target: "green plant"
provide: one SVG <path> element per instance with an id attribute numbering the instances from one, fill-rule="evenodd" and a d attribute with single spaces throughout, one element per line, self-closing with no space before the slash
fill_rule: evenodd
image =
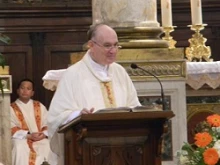
<path id="1" fill-rule="evenodd" d="M 0 34 L 0 42 L 4 43 L 5 44 L 9 44 L 11 41 L 11 39 L 7 36 L 1 33 Z M 5 57 L 4 57 L 2 53 L 0 51 L 0 65 L 4 70 L 4 67 L 6 63 Z M 4 95 L 3 84 L 2 83 L 2 79 L 0 79 L 0 89 L 2 94 Z"/>

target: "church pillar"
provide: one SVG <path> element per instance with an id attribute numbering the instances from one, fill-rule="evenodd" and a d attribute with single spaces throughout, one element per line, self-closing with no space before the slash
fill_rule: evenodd
<path id="1" fill-rule="evenodd" d="M 0 78 L 2 82 L 4 90 L 4 97 L 1 93 L 0 96 L 0 163 L 2 163 L 5 165 L 11 165 L 12 163 L 11 148 L 11 137 L 10 111 L 10 94 L 12 91 L 12 84 L 11 75 L 2 75 L 0 72 Z"/>

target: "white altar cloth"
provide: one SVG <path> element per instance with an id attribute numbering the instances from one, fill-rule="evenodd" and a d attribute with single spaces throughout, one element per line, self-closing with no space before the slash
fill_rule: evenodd
<path id="1" fill-rule="evenodd" d="M 209 86 L 214 89 L 220 86 L 220 61 L 216 61 L 214 62 L 187 62 L 186 65 L 186 72 L 187 74 L 186 83 L 194 89 L 196 90 L 200 89 L 203 85 L 207 84 Z M 43 78 L 43 86 L 47 89 L 53 91 L 55 90 L 57 85 L 59 81 L 66 69 L 61 69 L 59 70 L 51 70 L 47 71 Z"/>
<path id="2" fill-rule="evenodd" d="M 66 70 L 67 69 L 60 69 L 58 70 L 51 70 L 47 71 L 43 78 L 42 77 L 43 81 L 43 86 L 47 89 L 53 91 L 55 91 L 58 83 L 61 78 L 63 74 Z"/>
<path id="3" fill-rule="evenodd" d="M 186 83 L 194 89 L 196 90 L 200 89 L 203 85 L 207 84 L 210 87 L 214 89 L 216 89 L 220 84 L 220 61 L 215 61 L 217 62 L 187 62 L 187 76 Z"/>

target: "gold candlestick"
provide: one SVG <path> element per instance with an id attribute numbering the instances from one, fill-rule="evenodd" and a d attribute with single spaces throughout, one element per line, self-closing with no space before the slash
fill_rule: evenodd
<path id="1" fill-rule="evenodd" d="M 195 32 L 189 40 L 190 46 L 186 48 L 185 55 L 186 53 L 186 59 L 187 57 L 188 61 L 200 61 L 204 60 L 208 62 L 211 61 L 213 61 L 213 59 L 210 59 L 211 54 L 211 50 L 210 47 L 205 45 L 207 39 L 203 37 L 203 35 L 199 32 L 204 29 L 207 24 L 201 24 L 199 25 L 189 25 L 187 26 L 191 28 L 191 30 L 195 31 Z"/>
<path id="2" fill-rule="evenodd" d="M 169 47 L 169 49 L 174 49 L 175 48 L 175 44 L 177 43 L 170 34 L 170 33 L 174 31 L 174 28 L 176 28 L 176 26 L 170 26 L 168 27 L 163 27 L 163 32 L 164 30 L 165 36 L 161 39 L 168 41 Z"/>

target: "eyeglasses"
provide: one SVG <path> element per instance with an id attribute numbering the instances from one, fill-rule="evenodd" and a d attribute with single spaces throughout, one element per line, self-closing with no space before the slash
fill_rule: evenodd
<path id="1" fill-rule="evenodd" d="M 101 45 L 95 41 L 93 40 L 91 40 L 92 42 L 101 47 L 107 50 L 110 50 L 114 48 L 115 49 L 119 49 L 121 48 L 120 44 L 119 46 L 117 42 L 115 45 L 107 44 Z"/>

